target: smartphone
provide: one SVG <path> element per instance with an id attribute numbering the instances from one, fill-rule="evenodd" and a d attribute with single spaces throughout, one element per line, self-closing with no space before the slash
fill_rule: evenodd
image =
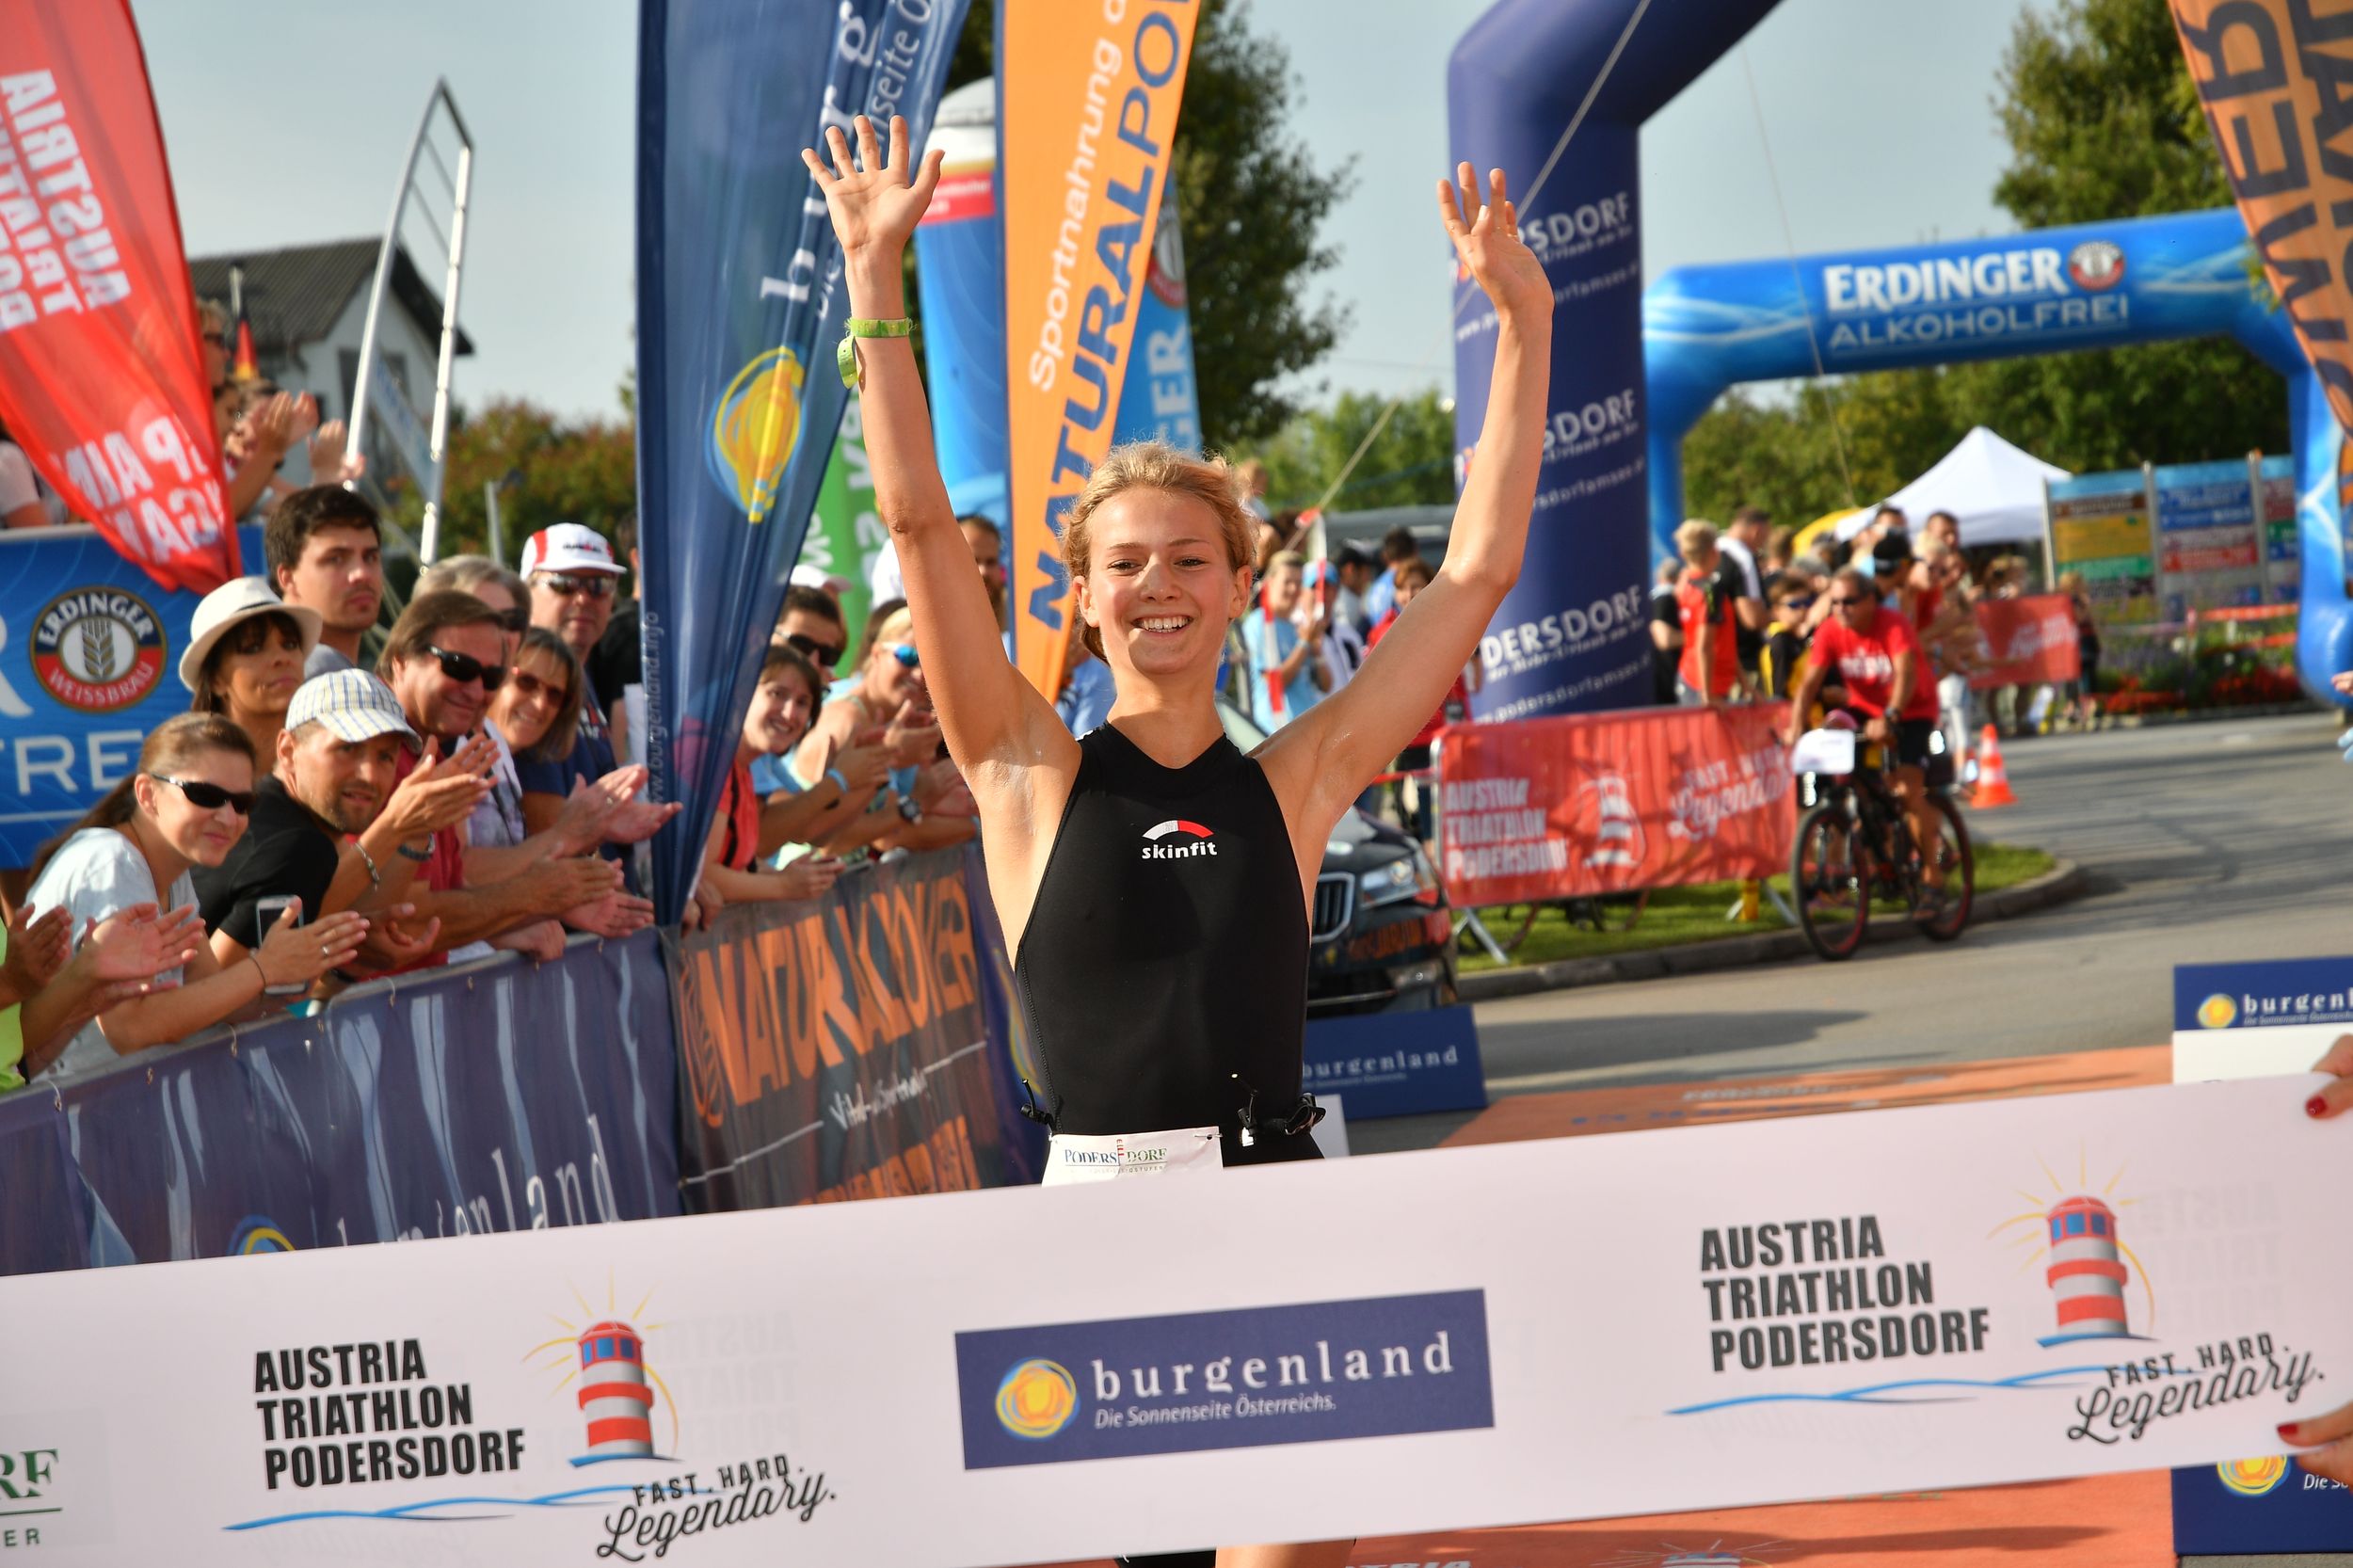
<path id="1" fill-rule="evenodd" d="M 287 907 L 299 904 L 299 900 L 290 895 L 272 895 L 255 901 L 257 937 L 264 939 Z M 309 983 L 296 982 L 265 985 L 263 994 L 277 997 L 299 997 L 310 990 Z M 303 917 L 298 911 L 294 923 L 297 926 L 303 923 Z"/>

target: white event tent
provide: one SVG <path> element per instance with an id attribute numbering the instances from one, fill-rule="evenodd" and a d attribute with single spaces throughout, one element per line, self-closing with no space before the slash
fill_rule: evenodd
<path id="1" fill-rule="evenodd" d="M 1974 428 L 1932 468 L 1881 504 L 1901 509 L 1915 532 L 1928 514 L 1940 510 L 1953 513 L 1959 520 L 1961 543 L 1967 547 L 2041 540 L 2044 521 L 2043 483 L 2071 477 L 2069 472 L 2041 460 L 1982 425 Z M 1877 508 L 1865 508 L 1836 525 L 1839 538 L 1850 538 L 1866 525 Z"/>

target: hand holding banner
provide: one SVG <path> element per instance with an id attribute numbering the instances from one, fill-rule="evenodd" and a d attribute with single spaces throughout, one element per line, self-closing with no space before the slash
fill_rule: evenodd
<path id="1" fill-rule="evenodd" d="M 1078 25 L 1066 10 L 1047 5 L 1000 4 L 998 14 L 1000 210 L 1003 215 L 1010 506 L 1013 530 L 1013 618 L 1016 659 L 1023 675 L 1049 699 L 1060 690 L 1072 616 L 1059 546 L 1061 520 L 1111 445 L 1138 313 L 1138 292 L 1151 260 L 1197 12 L 1183 0 L 1140 0 L 1117 24 Z"/>
<path id="2" fill-rule="evenodd" d="M 0 0 L 0 426 L 72 510 L 163 587 L 206 592 L 240 573 L 237 540 L 230 522 L 194 303 L 165 152 L 128 0 L 57 6 L 47 0 Z"/>

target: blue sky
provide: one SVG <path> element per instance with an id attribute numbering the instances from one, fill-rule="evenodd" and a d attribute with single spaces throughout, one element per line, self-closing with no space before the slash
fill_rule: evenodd
<path id="1" fill-rule="evenodd" d="M 191 253 L 215 254 L 380 232 L 407 143 L 436 75 L 447 75 L 478 145 L 462 316 L 480 351 L 456 371 L 461 401 L 523 395 L 571 414 L 618 411 L 614 391 L 631 358 L 635 7 L 625 0 L 406 0 L 392 11 L 311 0 L 136 0 Z M 2002 51 L 2017 16 L 2038 0 L 1785 0 L 1745 43 L 1766 121 L 1762 143 L 1737 54 L 1725 56 L 1643 133 L 1645 268 L 1782 252 L 1781 221 L 1766 178 L 1768 142 L 1801 252 L 2001 232 L 2009 226 L 1989 194 L 2005 157 L 1990 106 Z M 1328 229 L 1342 261 L 1318 286 L 1354 307 L 1355 326 L 1311 382 L 1385 392 L 1451 381 L 1443 337 L 1449 301 L 1430 183 L 1445 168 L 1443 69 L 1453 40 L 1488 0 L 1256 0 L 1257 25 L 1288 42 L 1305 94 L 1291 129 L 1326 154 L 1356 153 L 1358 183 Z M 1655 6 L 1644 26 L 1671 19 L 1672 2 Z"/>

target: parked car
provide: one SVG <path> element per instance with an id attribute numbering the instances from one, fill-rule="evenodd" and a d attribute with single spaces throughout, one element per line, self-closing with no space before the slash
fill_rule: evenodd
<path id="1" fill-rule="evenodd" d="M 1417 841 L 1400 827 L 1352 806 L 1327 839 L 1311 910 L 1307 1010 L 1310 1017 L 1437 1008 L 1456 1003 L 1456 962 L 1449 908 L 1436 872 Z M 1218 708 L 1228 737 L 1244 751 L 1255 749 L 1266 737 L 1247 716 L 1222 700 Z"/>

